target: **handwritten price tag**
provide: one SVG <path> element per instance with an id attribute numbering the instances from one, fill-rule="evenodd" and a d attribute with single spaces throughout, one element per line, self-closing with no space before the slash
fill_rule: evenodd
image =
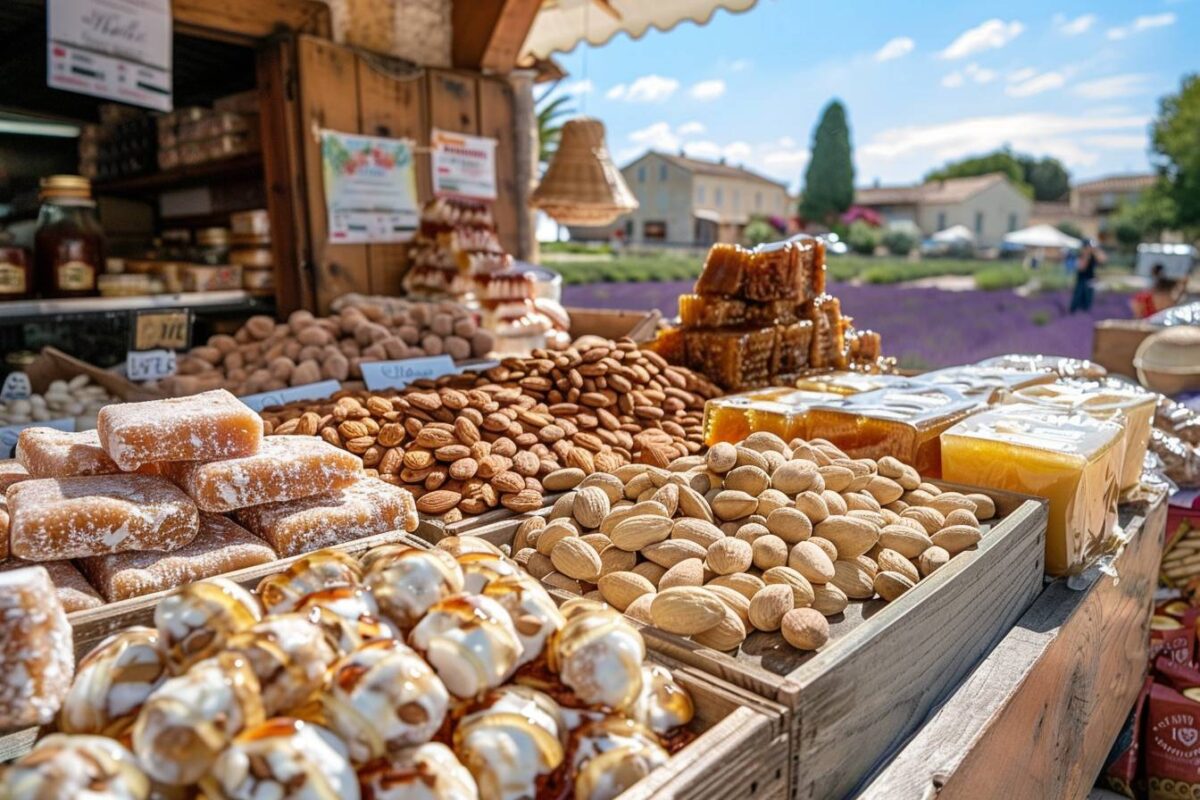
<path id="1" fill-rule="evenodd" d="M 315 400 L 328 398 L 341 389 L 340 382 L 333 380 L 319 382 L 307 384 L 274 391 L 259 393 L 240 397 L 239 400 L 256 412 L 261 412 L 264 408 L 288 403 L 301 400 Z"/>
<path id="2" fill-rule="evenodd" d="M 387 389 L 400 389 L 417 380 L 432 379 L 457 372 L 453 359 L 447 355 L 391 361 L 368 362 L 361 365 L 364 381 L 368 390 L 375 391 Z"/>
<path id="3" fill-rule="evenodd" d="M 0 389 L 0 400 L 7 401 L 27 399 L 32 395 L 32 389 L 28 374 L 18 371 L 9 374 L 4 380 L 3 385 Z"/>
<path id="4" fill-rule="evenodd" d="M 176 375 L 176 355 L 173 350 L 161 349 L 143 351 L 131 351 L 127 352 L 126 369 L 126 375 L 128 379 L 135 382 L 156 380 Z"/>
<path id="5" fill-rule="evenodd" d="M 174 310 L 150 311 L 136 312 L 134 331 L 134 341 L 131 349 L 141 351 L 161 348 L 175 350 L 183 350 L 189 346 L 191 327 L 191 312 L 188 308 Z"/>

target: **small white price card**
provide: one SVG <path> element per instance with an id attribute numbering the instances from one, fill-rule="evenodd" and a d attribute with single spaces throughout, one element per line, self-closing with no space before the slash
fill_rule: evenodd
<path id="1" fill-rule="evenodd" d="M 403 388 L 414 381 L 424 379 L 432 379 L 457 372 L 454 362 L 448 355 L 390 361 L 367 362 L 361 365 L 364 381 L 368 389 L 372 391 Z"/>
<path id="2" fill-rule="evenodd" d="M 163 349 L 156 349 L 143 351 L 131 351 L 127 352 L 126 375 L 128 379 L 135 382 L 156 380 L 166 378 L 176 374 L 176 355 L 173 350 Z"/>
<path id="3" fill-rule="evenodd" d="M 333 380 L 329 380 L 272 391 L 254 394 L 240 397 L 239 400 L 256 412 L 261 412 L 264 408 L 280 405 L 300 400 L 314 400 L 328 398 L 341 389 L 340 382 Z"/>
<path id="4" fill-rule="evenodd" d="M 28 399 L 32 393 L 31 383 L 27 374 L 16 370 L 5 377 L 3 384 L 0 388 L 0 400 L 5 401 Z"/>

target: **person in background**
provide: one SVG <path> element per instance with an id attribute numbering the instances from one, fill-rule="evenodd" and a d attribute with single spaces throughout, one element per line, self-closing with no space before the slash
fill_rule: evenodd
<path id="1" fill-rule="evenodd" d="M 1069 313 L 1073 313 L 1080 310 L 1086 312 L 1090 310 L 1094 296 L 1094 284 L 1097 267 L 1107 261 L 1106 256 L 1093 239 L 1085 239 L 1080 253 L 1075 275 L 1076 281 L 1070 306 Z"/>
<path id="2" fill-rule="evenodd" d="M 1186 279 L 1176 280 L 1165 275 L 1165 266 L 1161 263 L 1155 263 L 1151 270 L 1151 285 L 1149 289 L 1135 294 L 1131 299 L 1131 307 L 1136 318 L 1142 319 L 1147 318 L 1165 309 L 1170 308 L 1178 304 L 1186 288 Z"/>
<path id="3" fill-rule="evenodd" d="M 1078 266 L 1079 253 L 1077 249 L 1072 248 L 1067 250 L 1063 259 L 1063 268 L 1068 276 L 1074 275 Z"/>

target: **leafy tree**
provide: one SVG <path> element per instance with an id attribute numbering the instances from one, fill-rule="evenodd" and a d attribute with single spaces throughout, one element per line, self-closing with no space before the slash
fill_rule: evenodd
<path id="1" fill-rule="evenodd" d="M 912 235 L 905 231 L 901 230 L 890 230 L 883 235 L 881 242 L 893 256 L 907 256 L 913 249 L 916 245 L 916 240 Z"/>
<path id="2" fill-rule="evenodd" d="M 744 245 L 753 246 L 774 241 L 778 239 L 780 235 L 776 228 L 766 219 L 762 217 L 755 217 L 748 222 L 743 233 Z"/>
<path id="3" fill-rule="evenodd" d="M 1081 239 L 1085 238 L 1083 233 L 1079 227 L 1070 222 L 1063 222 L 1056 225 L 1056 228 L 1063 233 L 1074 238 Z"/>
<path id="4" fill-rule="evenodd" d="M 869 255 L 873 253 L 879 242 L 876 229 L 860 219 L 851 224 L 846 239 L 847 245 L 855 252 L 860 254 Z"/>
<path id="5" fill-rule="evenodd" d="M 986 155 L 968 157 L 956 162 L 951 162 L 938 169 L 929 172 L 926 176 L 926 181 L 976 176 L 999 172 L 1004 174 L 1017 186 L 1027 190 L 1022 167 L 1015 156 L 1006 148 Z"/>
<path id="6" fill-rule="evenodd" d="M 1057 159 L 1049 156 L 1038 159 L 1025 155 L 1021 155 L 1016 157 L 1022 169 L 1024 182 L 1032 187 L 1035 200 L 1049 202 L 1061 200 L 1070 192 L 1070 176 L 1064 165 Z"/>
<path id="7" fill-rule="evenodd" d="M 536 115 L 539 149 L 538 156 L 540 164 L 547 164 L 554 155 L 561 135 L 563 118 L 573 114 L 574 110 L 565 104 L 570 100 L 570 95 L 563 95 L 552 98 L 548 91 L 537 100 Z"/>
<path id="8" fill-rule="evenodd" d="M 1161 180 L 1140 194 L 1137 201 L 1130 203 L 1122 203 L 1115 214 L 1110 218 L 1110 225 L 1119 244 L 1128 249 L 1133 249 L 1138 244 L 1149 239 L 1157 239 L 1164 230 L 1183 227 L 1180 223 L 1180 215 L 1171 186 L 1166 180 Z"/>
<path id="9" fill-rule="evenodd" d="M 1159 114 L 1152 126 L 1151 136 L 1155 164 L 1162 178 L 1156 192 L 1148 198 L 1148 208 L 1144 210 L 1144 217 L 1151 219 L 1168 210 L 1164 199 L 1169 199 L 1173 206 L 1170 227 L 1185 231 L 1193 235 L 1200 235 L 1200 74 L 1185 76 L 1178 93 L 1160 99 Z"/>
<path id="10" fill-rule="evenodd" d="M 804 177 L 804 192 L 799 211 L 808 220 L 825 221 L 847 210 L 852 205 L 854 194 L 854 171 L 849 127 L 845 108 L 839 100 L 833 100 L 825 107 L 812 137 L 811 156 Z"/>
<path id="11" fill-rule="evenodd" d="M 998 172 L 1003 173 L 1022 191 L 1037 201 L 1058 201 L 1069 192 L 1069 173 L 1060 161 L 1052 157 L 1035 158 L 1029 155 L 1014 154 L 1009 148 L 1002 148 L 994 152 L 979 156 L 972 156 L 946 165 L 927 174 L 925 180 L 934 180 L 977 176 Z"/>

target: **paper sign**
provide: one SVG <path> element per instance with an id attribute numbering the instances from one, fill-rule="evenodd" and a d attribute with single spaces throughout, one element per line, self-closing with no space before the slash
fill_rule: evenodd
<path id="1" fill-rule="evenodd" d="M 32 393 L 31 384 L 27 374 L 23 372 L 17 371 L 9 374 L 4 380 L 3 385 L 0 389 L 0 400 L 7 401 L 26 399 L 30 397 Z"/>
<path id="2" fill-rule="evenodd" d="M 172 21 L 169 0 L 47 0 L 48 82 L 51 87 L 164 111 L 172 110 Z"/>
<path id="3" fill-rule="evenodd" d="M 24 429 L 32 427 L 47 427 L 73 433 L 76 429 L 75 419 L 71 417 L 43 421 L 37 421 L 0 427 L 0 458 L 11 458 L 17 441 L 19 434 Z"/>
<path id="4" fill-rule="evenodd" d="M 413 381 L 424 379 L 434 379 L 457 371 L 452 358 L 447 355 L 391 361 L 366 362 L 361 365 L 364 381 L 368 389 L 372 391 L 403 388 Z"/>
<path id="5" fill-rule="evenodd" d="M 341 389 L 340 383 L 334 379 L 255 394 L 240 397 L 239 400 L 256 412 L 261 412 L 265 407 L 280 405 L 301 400 L 316 400 L 328 398 Z"/>
<path id="6" fill-rule="evenodd" d="M 416 180 L 411 147 L 407 140 L 366 136 L 323 130 L 321 134 L 324 185 L 330 241 L 335 244 L 406 241 L 411 237 L 418 223 Z"/>
<path id="7" fill-rule="evenodd" d="M 125 369 L 127 378 L 132 381 L 147 381 L 156 380 L 176 375 L 176 355 L 173 350 L 163 349 L 155 349 L 144 351 L 128 351 Z"/>
<path id="8" fill-rule="evenodd" d="M 453 196 L 478 200 L 493 200 L 497 199 L 495 155 L 497 140 L 433 129 L 431 138 L 433 181 L 434 194 L 440 196 Z"/>
<path id="9" fill-rule="evenodd" d="M 191 328 L 191 312 L 188 308 L 150 311 L 134 312 L 133 337 L 131 349 L 141 351 L 161 348 L 176 350 L 183 350 L 189 348 Z"/>

